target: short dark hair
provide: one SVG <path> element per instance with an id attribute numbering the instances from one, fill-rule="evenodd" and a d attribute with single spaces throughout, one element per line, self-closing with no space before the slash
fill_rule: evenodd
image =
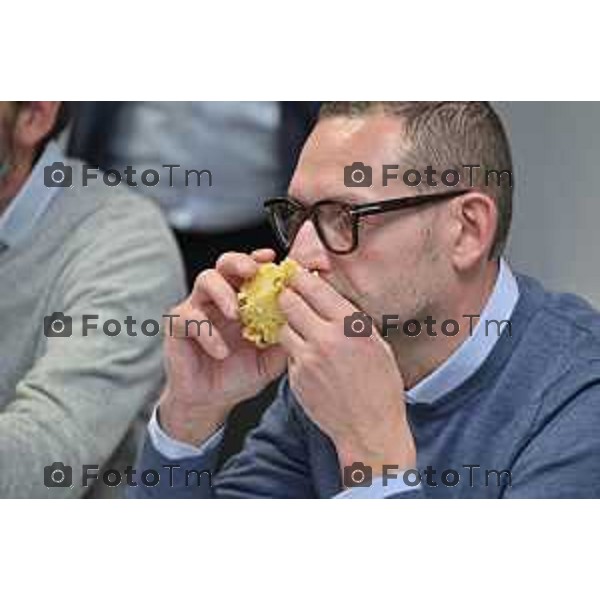
<path id="1" fill-rule="evenodd" d="M 513 197 L 512 178 L 509 186 L 499 177 L 498 186 L 488 186 L 485 167 L 500 172 L 507 171 L 512 174 L 512 159 L 506 131 L 498 115 L 489 102 L 467 101 L 429 102 L 364 101 L 360 102 L 324 102 L 319 113 L 319 119 L 338 116 L 354 118 L 380 113 L 400 117 L 404 122 L 408 145 L 404 144 L 402 151 L 409 168 L 419 169 L 427 165 L 437 166 L 443 170 L 453 168 L 460 170 L 466 165 L 480 165 L 484 168 L 472 170 L 474 187 L 480 187 L 495 200 L 498 212 L 498 224 L 490 254 L 491 259 L 499 258 L 505 250 L 511 223 Z"/>

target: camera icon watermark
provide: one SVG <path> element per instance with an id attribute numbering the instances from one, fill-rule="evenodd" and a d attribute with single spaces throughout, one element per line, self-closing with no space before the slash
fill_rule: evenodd
<path id="1" fill-rule="evenodd" d="M 367 488 L 372 486 L 372 467 L 367 466 L 360 462 L 357 462 L 347 467 L 344 467 L 343 472 L 343 482 L 345 487 L 350 488 Z"/>
<path id="2" fill-rule="evenodd" d="M 372 168 L 361 162 L 356 162 L 351 165 L 344 168 L 344 183 L 347 188 L 354 188 L 363 187 L 367 188 L 372 186 Z"/>
<path id="3" fill-rule="evenodd" d="M 51 188 L 67 188 L 72 186 L 72 167 L 66 165 L 62 162 L 58 161 L 48 166 L 44 167 L 44 186 Z"/>
<path id="4" fill-rule="evenodd" d="M 344 335 L 349 338 L 362 337 L 371 337 L 373 328 L 373 322 L 371 317 L 365 313 L 361 312 L 356 312 L 352 315 L 344 318 Z"/>
<path id="5" fill-rule="evenodd" d="M 56 462 L 44 468 L 44 483 L 47 488 L 68 488 L 72 487 L 72 467 L 68 466 L 61 462 Z"/>
<path id="6" fill-rule="evenodd" d="M 71 337 L 72 333 L 72 317 L 66 316 L 61 312 L 56 312 L 48 316 L 44 317 L 44 322 L 43 326 L 44 330 L 44 334 L 47 338 L 62 337 Z"/>

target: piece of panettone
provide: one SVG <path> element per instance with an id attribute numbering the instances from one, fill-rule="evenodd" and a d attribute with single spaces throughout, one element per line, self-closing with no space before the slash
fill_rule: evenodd
<path id="1" fill-rule="evenodd" d="M 249 281 L 243 284 L 238 294 L 239 310 L 243 328 L 242 333 L 244 338 L 252 342 L 259 348 L 265 348 L 278 343 L 279 331 L 286 321 L 278 306 L 278 298 L 280 294 L 300 267 L 293 259 L 286 259 L 278 265 L 273 263 L 262 264 L 255 276 Z"/>

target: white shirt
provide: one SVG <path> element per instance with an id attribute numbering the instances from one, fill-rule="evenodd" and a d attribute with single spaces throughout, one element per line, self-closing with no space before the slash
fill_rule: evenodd
<path id="1" fill-rule="evenodd" d="M 44 168 L 56 162 L 63 162 L 65 157 L 55 142 L 50 141 L 39 159 L 33 168 L 27 180 L 17 194 L 10 202 L 7 208 L 0 216 L 0 251 L 15 245 L 26 236 L 45 212 L 60 188 L 45 186 Z"/>

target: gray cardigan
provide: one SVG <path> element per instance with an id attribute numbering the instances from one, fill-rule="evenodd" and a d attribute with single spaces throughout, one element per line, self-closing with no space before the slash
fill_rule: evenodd
<path id="1" fill-rule="evenodd" d="M 79 164 L 75 164 L 74 187 L 61 189 L 29 234 L 16 245 L 0 253 L 0 497 L 78 497 L 91 491 L 81 485 L 82 464 L 117 466 L 121 471 L 132 461 L 137 447 L 133 431 L 142 427 L 144 409 L 156 399 L 163 381 L 161 335 L 152 337 L 141 334 L 141 321 L 152 318 L 160 323 L 163 312 L 181 300 L 185 292 L 178 250 L 161 214 L 152 201 L 133 194 L 124 187 L 108 188 L 99 180 L 84 188 L 77 184 Z M 72 468 L 72 487 L 45 487 L 45 467 L 59 461 Z M 73 320 L 71 337 L 45 337 L 44 318 L 60 311 Z M 111 318 L 121 322 L 122 333 L 114 338 L 104 334 L 102 324 Z M 98 328 L 82 336 L 82 315 L 98 315 Z M 128 336 L 123 322 L 128 315 L 136 320 L 137 337 Z M 97 495 L 120 495 L 122 490 L 99 485 Z"/>

